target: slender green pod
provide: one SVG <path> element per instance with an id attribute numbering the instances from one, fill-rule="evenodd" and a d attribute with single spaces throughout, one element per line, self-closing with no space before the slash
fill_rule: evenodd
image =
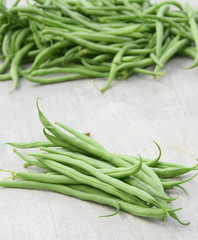
<path id="1" fill-rule="evenodd" d="M 112 216 L 116 214 L 120 211 L 120 209 L 118 201 L 113 199 L 109 198 L 102 197 L 91 194 L 86 193 L 79 191 L 76 190 L 69 187 L 58 184 L 44 183 L 33 181 L 1 181 L 0 184 L 0 186 L 10 188 L 20 188 L 35 189 L 39 189 L 48 190 L 60 193 L 78 198 L 82 200 L 92 201 L 97 203 L 104 204 L 110 206 L 112 206 L 116 208 L 116 212 L 113 214 L 112 214 L 108 216 Z"/>
<path id="2" fill-rule="evenodd" d="M 33 181 L 49 183 L 58 184 L 79 184 L 79 183 L 71 178 L 68 177 L 64 175 L 58 175 L 42 173 L 24 172 L 15 172 L 14 174 L 14 178 L 19 178 L 24 180 Z"/>
<path id="3" fill-rule="evenodd" d="M 18 86 L 18 82 L 20 75 L 18 70 L 19 68 L 19 66 L 23 58 L 27 53 L 34 45 L 34 43 L 29 43 L 18 51 L 12 60 L 11 64 L 10 73 L 11 76 L 13 81 L 13 90 L 11 91 L 14 91 Z"/>
<path id="4" fill-rule="evenodd" d="M 47 147 L 56 147 L 58 146 L 48 141 L 36 141 L 32 142 L 25 142 L 17 143 L 11 142 L 5 143 L 13 147 L 24 149 L 34 148 Z"/>
<path id="5" fill-rule="evenodd" d="M 126 168 L 122 168 L 106 169 L 101 169 L 100 171 L 103 173 L 108 175 L 109 176 L 116 178 L 125 178 L 135 174 L 141 170 L 142 162 L 138 163 L 131 167 Z"/>
<path id="6" fill-rule="evenodd" d="M 177 181 L 172 181 L 164 179 L 161 179 L 163 186 L 165 190 L 170 189 L 172 189 L 174 187 L 178 187 L 179 185 L 179 188 L 181 184 L 188 182 L 197 176 L 197 174 L 196 174 L 191 177 L 185 180 Z"/>
<path id="7" fill-rule="evenodd" d="M 156 38 L 156 57 L 159 59 L 161 57 L 162 51 L 163 38 L 164 28 L 162 22 L 157 20 L 156 23 L 156 35 L 157 33 Z M 157 16 L 162 17 L 163 17 L 163 16 L 169 8 L 169 6 L 168 5 L 164 5 L 160 7 L 157 13 Z"/>
<path id="8" fill-rule="evenodd" d="M 198 170 L 197 166 L 193 167 L 179 168 L 174 167 L 176 168 L 168 168 L 168 167 L 164 169 L 156 168 L 152 168 L 154 171 L 158 176 L 158 177 L 162 178 L 166 178 L 175 177 L 182 175 L 195 170 Z"/>

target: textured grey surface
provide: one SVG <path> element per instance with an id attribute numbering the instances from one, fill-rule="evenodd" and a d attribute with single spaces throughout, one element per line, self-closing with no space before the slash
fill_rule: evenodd
<path id="1" fill-rule="evenodd" d="M 0 83 L 0 160 L 0 169 L 23 170 L 22 162 L 12 151 L 12 147 L 1 145 L 8 141 L 28 141 L 43 139 L 42 132 L 42 127 L 38 120 L 35 102 L 38 96 L 42 97 L 41 106 L 46 115 L 53 121 L 57 120 L 65 123 L 82 132 L 91 132 L 93 138 L 99 141 L 112 151 L 126 153 L 135 155 L 139 153 L 143 156 L 153 157 L 158 153 L 151 140 L 157 141 L 161 145 L 163 152 L 162 160 L 176 162 L 191 165 L 195 164 L 198 153 L 198 83 L 197 75 L 198 69 L 186 70 L 182 67 L 190 67 L 191 61 L 187 59 L 174 59 L 166 67 L 167 74 L 157 81 L 147 76 L 137 75 L 126 81 L 115 82 L 112 88 L 103 94 L 97 91 L 88 80 L 78 81 L 46 86 L 38 86 L 22 80 L 20 88 L 9 96 L 8 92 L 12 89 L 12 81 Z M 112 212 L 111 208 L 83 201 L 51 192 L 27 190 L 0 189 L 0 240 L 30 240 L 44 240 L 81 239 L 102 240 L 163 239 L 197 239 L 198 230 L 198 187 L 197 189 L 198 179 L 195 179 L 184 185 L 190 194 L 188 196 L 176 189 L 173 196 L 180 195 L 179 199 L 173 203 L 173 206 L 184 208 L 178 214 L 183 220 L 191 221 L 191 225 L 184 227 L 169 219 L 164 222 L 157 220 L 147 220 L 135 217 L 123 212 L 114 217 L 108 218 L 100 218 L 99 216 Z M 97 84 L 102 86 L 104 80 L 98 80 Z M 188 1 L 196 5 L 198 1 Z M 5 176 L 2 172 L 1 179 Z"/>

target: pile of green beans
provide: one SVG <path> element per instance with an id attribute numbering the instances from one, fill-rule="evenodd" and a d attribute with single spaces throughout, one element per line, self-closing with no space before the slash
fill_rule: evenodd
<path id="1" fill-rule="evenodd" d="M 116 212 L 107 216 L 112 216 L 116 214 L 121 210 L 140 217 L 160 218 L 165 219 L 166 216 L 170 216 L 180 223 L 185 225 L 189 224 L 179 220 L 175 212 L 182 208 L 173 209 L 169 203 L 177 198 L 170 197 L 166 191 L 175 187 L 179 187 L 185 191 L 181 185 L 195 177 L 197 173 L 188 179 L 182 180 L 180 176 L 187 173 L 198 170 L 197 165 L 192 167 L 187 167 L 183 165 L 165 162 L 160 162 L 161 154 L 161 150 L 158 144 L 155 143 L 159 151 L 159 155 L 155 159 L 151 160 L 140 156 L 129 156 L 110 152 L 98 142 L 94 140 L 87 134 L 83 134 L 61 123 L 52 124 L 40 110 L 37 99 L 37 105 L 39 118 L 43 126 L 43 132 L 48 141 L 41 141 L 21 143 L 7 143 L 15 148 L 30 149 L 35 149 L 39 147 L 40 151 L 27 153 L 25 154 L 15 149 L 13 150 L 19 157 L 25 161 L 24 167 L 28 167 L 35 166 L 40 168 L 39 173 L 31 172 L 14 172 L 10 171 L 12 180 L 17 179 L 17 181 L 0 181 L 0 186 L 4 187 L 15 188 L 44 189 L 60 193 L 81 199 L 98 203 L 114 207 Z"/>
<path id="2" fill-rule="evenodd" d="M 114 79 L 125 79 L 136 73 L 151 75 L 155 78 L 164 74 L 163 67 L 174 55 L 187 56 L 194 59 L 190 68 L 197 67 L 198 63 L 198 12 L 189 5 L 185 8 L 179 3 L 175 1 L 167 0 L 154 4 L 147 0 L 111 0 L 107 1 L 101 0 L 35 0 L 32 4 L 28 3 L 27 6 L 19 6 L 20 0 L 17 0 L 10 8 L 6 7 L 6 0 L 0 0 L 0 35 L 1 57 L 2 63 L 0 67 L 0 81 L 13 80 L 13 90 L 18 87 L 20 76 L 31 82 L 39 84 L 47 84 L 84 79 L 107 78 L 106 83 L 99 90 L 105 92 L 111 85 Z"/>

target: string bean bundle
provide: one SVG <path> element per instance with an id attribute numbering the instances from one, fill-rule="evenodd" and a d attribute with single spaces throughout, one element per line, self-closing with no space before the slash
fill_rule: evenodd
<path id="1" fill-rule="evenodd" d="M 15 188 L 44 189 L 60 193 L 81 199 L 98 203 L 114 207 L 116 212 L 107 216 L 112 216 L 116 214 L 121 210 L 140 217 L 161 218 L 165 219 L 168 215 L 180 223 L 185 225 L 189 224 L 179 220 L 175 212 L 182 208 L 173 209 L 169 203 L 178 198 L 173 198 L 168 195 L 166 191 L 175 187 L 179 187 L 185 191 L 181 185 L 195 177 L 197 174 L 185 180 L 181 180 L 180 176 L 192 171 L 198 170 L 197 166 L 191 167 L 187 167 L 183 165 L 165 162 L 160 162 L 161 154 L 161 150 L 157 143 L 156 144 L 159 150 L 159 156 L 152 160 L 138 156 L 129 156 L 110 152 L 99 143 L 88 136 L 90 134 L 82 134 L 64 124 L 58 123 L 52 124 L 41 111 L 37 103 L 38 113 L 41 122 L 44 128 L 43 132 L 48 141 L 41 141 L 21 143 L 7 143 L 14 147 L 26 149 L 26 148 L 33 149 L 40 148 L 40 151 L 32 152 L 25 154 L 15 149 L 14 151 L 19 157 L 25 161 L 24 167 L 28 167 L 35 166 L 41 169 L 39 173 L 33 172 L 11 172 L 11 178 L 17 181 L 0 181 L 0 186 L 4 187 Z"/>
<path id="2" fill-rule="evenodd" d="M 85 79 L 104 78 L 108 80 L 100 90 L 105 91 L 110 87 L 114 79 L 125 79 L 136 73 L 151 75 L 155 77 L 161 76 L 165 72 L 161 71 L 166 63 L 175 55 L 182 55 L 190 57 L 194 59 L 191 67 L 196 67 L 198 63 L 198 28 L 197 24 L 198 14 L 189 4 L 185 8 L 175 1 L 164 1 L 154 4 L 147 0 L 112 0 L 108 1 L 98 0 L 34 0 L 32 5 L 29 2 L 27 6 L 19 6 L 20 0 L 17 0 L 10 8 L 6 7 L 6 0 L 0 0 L 0 35 L 1 57 L 2 63 L 0 67 L 0 81 L 13 80 L 13 89 L 17 88 L 20 76 L 27 80 L 39 84 L 46 84 Z"/>

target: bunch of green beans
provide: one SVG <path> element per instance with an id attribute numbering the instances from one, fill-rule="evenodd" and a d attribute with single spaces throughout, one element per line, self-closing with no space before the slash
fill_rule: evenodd
<path id="1" fill-rule="evenodd" d="M 159 151 L 159 155 L 155 159 L 151 160 L 140 156 L 129 156 L 110 152 L 98 142 L 90 138 L 89 134 L 83 134 L 63 124 L 56 122 L 55 125 L 50 122 L 42 112 L 39 107 L 37 99 L 37 105 L 39 118 L 44 128 L 43 132 L 48 141 L 41 141 L 21 143 L 7 143 L 16 148 L 28 149 L 40 148 L 40 152 L 33 152 L 26 154 L 20 152 L 15 149 L 13 150 L 19 157 L 25 161 L 24 167 L 28 167 L 35 166 L 42 169 L 41 173 L 29 172 L 11 172 L 11 179 L 19 179 L 16 181 L 1 181 L 0 186 L 4 187 L 15 188 L 44 189 L 75 197 L 81 199 L 115 207 L 116 212 L 107 216 L 112 216 L 116 214 L 121 210 L 140 217 L 160 218 L 165 219 L 166 216 L 170 216 L 182 224 L 186 225 L 190 223 L 184 223 L 179 220 L 175 212 L 181 208 L 172 209 L 169 203 L 176 199 L 168 196 L 166 191 L 175 187 L 179 187 L 186 191 L 181 185 L 195 177 L 197 174 L 185 180 L 178 177 L 189 172 L 197 170 L 197 166 L 187 167 L 183 165 L 159 161 L 161 157 L 161 150 L 158 144 L 155 143 Z"/>
<path id="2" fill-rule="evenodd" d="M 136 73 L 151 75 L 155 77 L 162 76 L 164 72 L 161 71 L 166 63 L 175 55 L 183 56 L 187 56 L 194 59 L 191 68 L 198 66 L 198 13 L 189 4 L 185 9 L 177 1 L 167 0 L 154 4 L 147 0 L 111 0 L 107 1 L 101 0 L 35 0 L 33 4 L 28 3 L 28 6 L 19 6 L 20 0 L 17 0 L 10 8 L 6 7 L 6 0 L 0 0 L 0 35 L 1 57 L 2 63 L 0 67 L 0 81 L 13 80 L 13 89 L 17 88 L 21 76 L 29 81 L 40 84 L 47 84 L 84 79 L 107 78 L 106 84 L 99 90 L 104 91 L 110 87 L 114 79 L 125 79 Z"/>

